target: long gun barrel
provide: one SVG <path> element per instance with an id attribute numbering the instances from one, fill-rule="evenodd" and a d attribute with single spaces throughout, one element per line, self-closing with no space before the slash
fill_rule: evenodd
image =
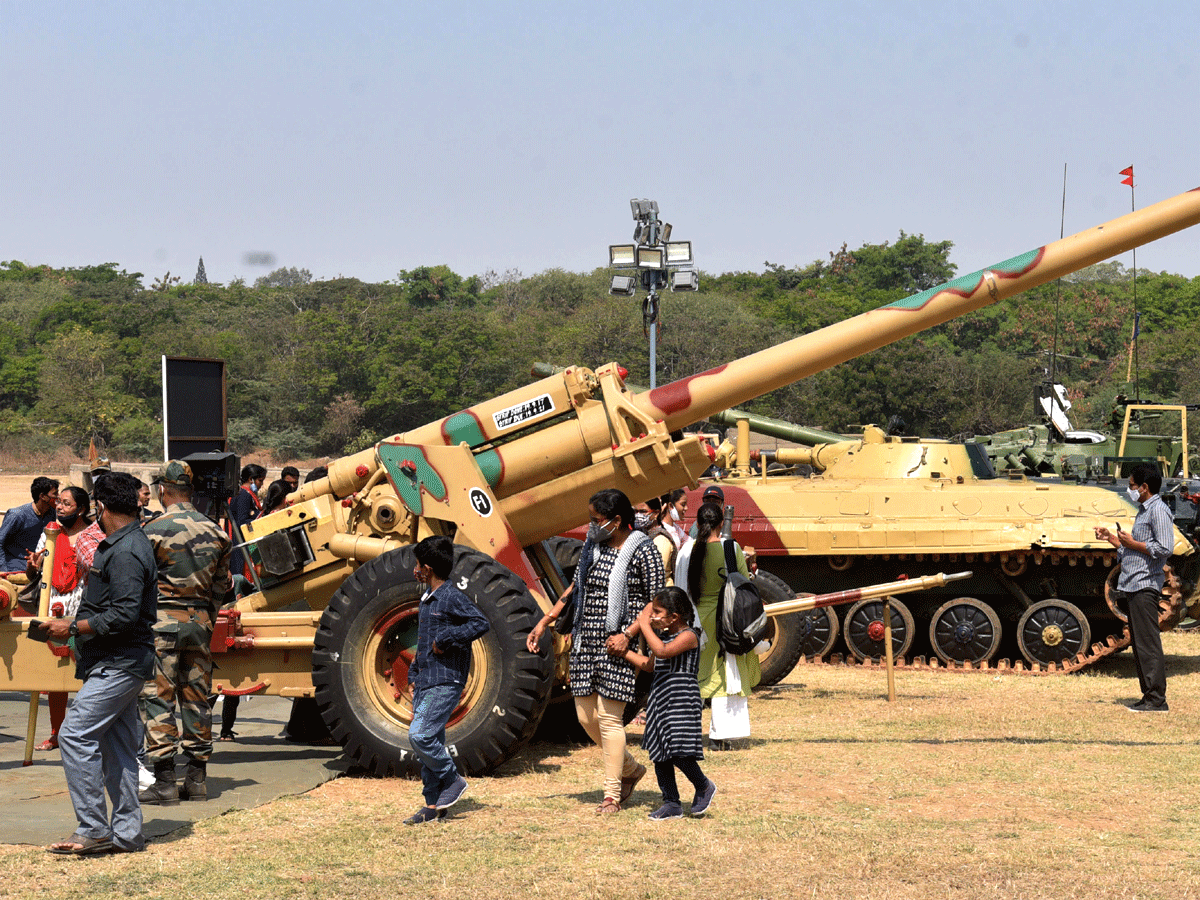
<path id="1" fill-rule="evenodd" d="M 860 600 L 921 591 L 943 586 L 952 582 L 969 578 L 974 574 L 970 571 L 948 574 L 943 573 L 830 593 L 797 598 L 765 605 L 765 611 L 768 616 L 776 616 L 830 606 L 856 602 Z"/>
<path id="2" fill-rule="evenodd" d="M 511 536 L 493 535 L 487 541 L 515 541 L 524 546 L 578 524 L 580 502 L 601 487 L 619 487 L 636 500 L 694 480 L 708 463 L 696 441 L 669 441 L 666 434 L 857 356 L 1200 222 L 1200 189 L 1195 189 L 929 290 L 653 390 L 631 394 L 614 363 L 593 371 L 576 367 L 384 441 L 375 448 L 331 464 L 329 478 L 301 488 L 297 501 L 328 493 L 343 497 L 379 480 L 382 463 L 408 509 L 421 516 L 423 499 L 436 494 L 425 475 L 450 463 L 432 463 L 420 448 L 464 448 L 472 457 L 487 486 L 473 498 L 485 510 L 497 504 L 511 527 Z M 457 496 L 446 495 L 444 515 L 463 521 L 449 509 Z"/>

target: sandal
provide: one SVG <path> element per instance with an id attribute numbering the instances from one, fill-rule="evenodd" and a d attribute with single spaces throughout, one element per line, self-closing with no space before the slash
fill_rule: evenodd
<path id="1" fill-rule="evenodd" d="M 632 797 L 635 788 L 638 783 L 647 773 L 647 768 L 639 764 L 631 776 L 621 778 L 621 787 L 619 803 L 625 803 Z"/>
<path id="2" fill-rule="evenodd" d="M 111 838 L 107 837 L 95 839 L 76 833 L 66 840 L 53 844 L 46 848 L 47 852 L 58 855 L 81 856 L 88 856 L 106 854 L 112 852 L 112 845 Z"/>
<path id="3" fill-rule="evenodd" d="M 36 744 L 35 750 L 40 751 L 51 751 L 59 748 L 58 740 L 56 735 L 51 735 L 48 739 L 37 745 Z"/>
<path id="4" fill-rule="evenodd" d="M 222 732 L 219 734 L 218 741 L 223 742 L 236 742 L 236 733 L 231 731 L 228 732 Z"/>
<path id="5" fill-rule="evenodd" d="M 642 709 L 631 721 L 631 725 L 638 726 L 645 726 L 647 722 L 647 717 L 646 710 Z"/>
<path id="6" fill-rule="evenodd" d="M 605 797 L 602 803 L 596 809 L 596 815 L 602 816 L 616 813 L 620 811 L 621 807 L 619 802 L 609 797 Z"/>

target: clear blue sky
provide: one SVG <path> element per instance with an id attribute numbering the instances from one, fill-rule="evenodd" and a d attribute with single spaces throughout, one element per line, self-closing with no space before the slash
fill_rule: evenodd
<path id="1" fill-rule="evenodd" d="M 0 74 L 7 106 L 0 147 L 4 181 L 0 259 L 67 267 L 112 262 L 152 280 L 168 271 L 190 281 L 202 255 L 211 281 L 251 280 L 278 266 L 309 268 L 318 279 L 346 275 L 377 282 L 419 265 L 447 264 L 461 274 L 590 270 L 607 264 L 607 245 L 631 239 L 630 197 L 656 198 L 677 239 L 692 239 L 699 267 L 706 272 L 761 271 L 765 262 L 802 266 L 840 247 L 895 240 L 901 230 L 955 243 L 952 259 L 965 274 L 1059 237 L 1064 163 L 1067 167 L 1066 232 L 1070 234 L 1129 212 L 1131 198 L 1117 171 L 1134 163 L 1139 208 L 1200 185 L 1200 3 L 1180 2 L 784 2 L 295 2 L 11 2 L 0 9 Z M 1200 227 L 1140 249 L 1138 267 L 1200 275 Z M 272 262 L 253 264 L 247 254 L 270 254 Z"/>

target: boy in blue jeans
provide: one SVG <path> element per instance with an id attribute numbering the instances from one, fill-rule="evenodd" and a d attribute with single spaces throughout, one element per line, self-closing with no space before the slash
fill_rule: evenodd
<path id="1" fill-rule="evenodd" d="M 468 783 L 456 770 L 454 762 L 445 745 L 446 724 L 461 698 L 471 659 L 470 643 L 490 630 L 488 621 L 467 596 L 448 582 L 454 563 L 454 547 L 449 538 L 432 535 L 416 545 L 414 551 L 417 561 L 413 575 L 428 587 L 419 606 L 418 639 L 415 658 L 407 674 L 413 693 L 413 718 L 409 728 L 409 740 L 415 754 L 420 761 L 425 805 L 404 822 L 410 826 L 443 817 L 445 810 L 462 798 Z"/>

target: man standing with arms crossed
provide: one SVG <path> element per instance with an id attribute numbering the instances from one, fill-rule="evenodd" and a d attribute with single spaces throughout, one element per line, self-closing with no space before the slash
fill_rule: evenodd
<path id="1" fill-rule="evenodd" d="M 224 532 L 192 506 L 192 471 L 186 463 L 174 459 L 163 465 L 154 481 L 164 513 L 143 526 L 157 562 L 159 598 L 157 622 L 154 629 L 157 661 L 153 681 L 146 685 L 142 695 L 142 709 L 147 731 L 147 758 L 154 768 L 155 783 L 138 794 L 143 804 L 174 805 L 182 799 L 207 800 L 206 765 L 212 750 L 212 717 L 209 699 L 212 679 L 211 638 L 216 609 L 225 603 L 231 591 L 229 564 L 231 543 Z M 175 753 L 181 752 L 189 759 L 182 788 L 175 781 Z M 178 727 L 175 715 L 177 706 L 179 711 Z"/>
<path id="2" fill-rule="evenodd" d="M 1130 473 L 1127 494 L 1139 507 L 1131 531 L 1127 532 L 1118 527 L 1115 536 L 1105 527 L 1095 527 L 1096 538 L 1107 541 L 1117 549 L 1121 568 L 1117 589 L 1118 598 L 1127 601 L 1133 653 L 1143 696 L 1141 700 L 1128 707 L 1132 712 L 1167 711 L 1165 663 L 1159 626 L 1159 600 L 1165 577 L 1163 567 L 1174 549 L 1173 515 L 1158 494 L 1163 480 L 1154 465 L 1138 464 Z"/>
<path id="3" fill-rule="evenodd" d="M 138 713 L 138 695 L 154 667 L 153 629 L 158 589 L 153 550 L 139 527 L 136 479 L 124 473 L 112 473 L 97 481 L 95 492 L 98 520 L 106 536 L 96 550 L 84 598 L 74 619 L 57 618 L 46 623 L 49 636 L 60 641 L 76 637 L 76 676 L 83 681 L 58 736 L 68 789 L 79 824 L 74 835 L 47 848 L 52 853 L 83 856 L 111 852 L 134 852 L 144 850 L 143 819 L 137 793 L 137 753 L 144 732 Z M 104 794 L 107 786 L 112 804 L 111 821 L 106 812 Z"/>

